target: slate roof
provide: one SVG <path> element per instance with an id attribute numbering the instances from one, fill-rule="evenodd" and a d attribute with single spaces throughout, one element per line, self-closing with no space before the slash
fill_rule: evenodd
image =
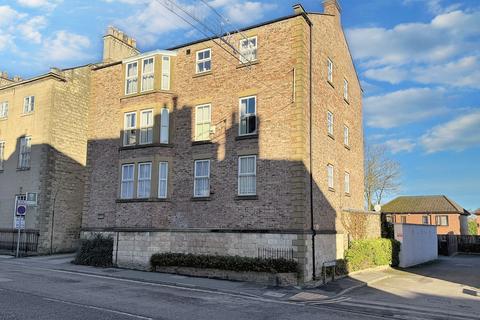
<path id="1" fill-rule="evenodd" d="M 449 213 L 468 214 L 470 213 L 457 203 L 444 195 L 434 195 L 432 196 L 400 196 L 382 206 L 381 212 L 386 213 Z"/>

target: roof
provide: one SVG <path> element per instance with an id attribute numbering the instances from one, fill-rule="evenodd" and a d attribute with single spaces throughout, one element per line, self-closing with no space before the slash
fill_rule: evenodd
<path id="1" fill-rule="evenodd" d="M 457 203 L 444 195 L 433 195 L 431 196 L 400 196 L 382 206 L 382 212 L 385 213 L 449 213 L 468 214 L 470 213 Z"/>

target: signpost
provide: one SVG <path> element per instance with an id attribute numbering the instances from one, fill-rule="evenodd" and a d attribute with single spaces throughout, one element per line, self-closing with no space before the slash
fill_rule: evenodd
<path id="1" fill-rule="evenodd" d="M 16 210 L 16 222 L 15 224 L 18 231 L 17 240 L 16 256 L 18 259 L 19 253 L 20 242 L 21 234 L 21 230 L 26 228 L 25 227 L 25 218 L 27 209 L 27 205 L 26 200 L 19 200 L 17 201 Z"/>

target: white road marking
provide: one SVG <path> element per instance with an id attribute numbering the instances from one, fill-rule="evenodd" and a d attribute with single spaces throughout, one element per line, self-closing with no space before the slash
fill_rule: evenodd
<path id="1" fill-rule="evenodd" d="M 143 316 L 129 313 L 111 309 L 100 307 L 89 305 L 71 302 L 68 301 L 51 298 L 43 298 L 43 300 L 60 303 L 70 305 L 86 308 L 107 312 L 115 314 L 122 315 L 138 319 L 151 320 L 153 320 L 153 318 Z"/>

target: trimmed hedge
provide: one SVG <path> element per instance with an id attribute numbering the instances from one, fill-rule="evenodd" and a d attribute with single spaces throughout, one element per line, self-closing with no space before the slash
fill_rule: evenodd
<path id="1" fill-rule="evenodd" d="M 345 257 L 348 272 L 352 272 L 378 266 L 385 266 L 389 265 L 394 266 L 398 266 L 399 260 L 400 243 L 398 241 L 391 239 L 369 239 L 367 240 L 361 240 L 353 241 L 349 249 L 346 250 Z"/>
<path id="2" fill-rule="evenodd" d="M 296 261 L 283 259 L 268 259 L 233 256 L 201 255 L 174 253 L 158 253 L 151 256 L 150 263 L 153 270 L 157 267 L 182 267 L 203 268 L 207 268 L 243 272 L 257 272 L 280 273 L 287 273 L 298 272 L 298 264 Z"/>
<path id="3" fill-rule="evenodd" d="M 113 237 L 106 237 L 101 234 L 96 234 L 93 238 L 89 239 L 81 240 L 81 245 L 77 252 L 75 259 L 73 262 L 74 264 L 94 266 L 97 267 L 110 267 L 114 264 L 112 263 L 113 245 Z"/>

